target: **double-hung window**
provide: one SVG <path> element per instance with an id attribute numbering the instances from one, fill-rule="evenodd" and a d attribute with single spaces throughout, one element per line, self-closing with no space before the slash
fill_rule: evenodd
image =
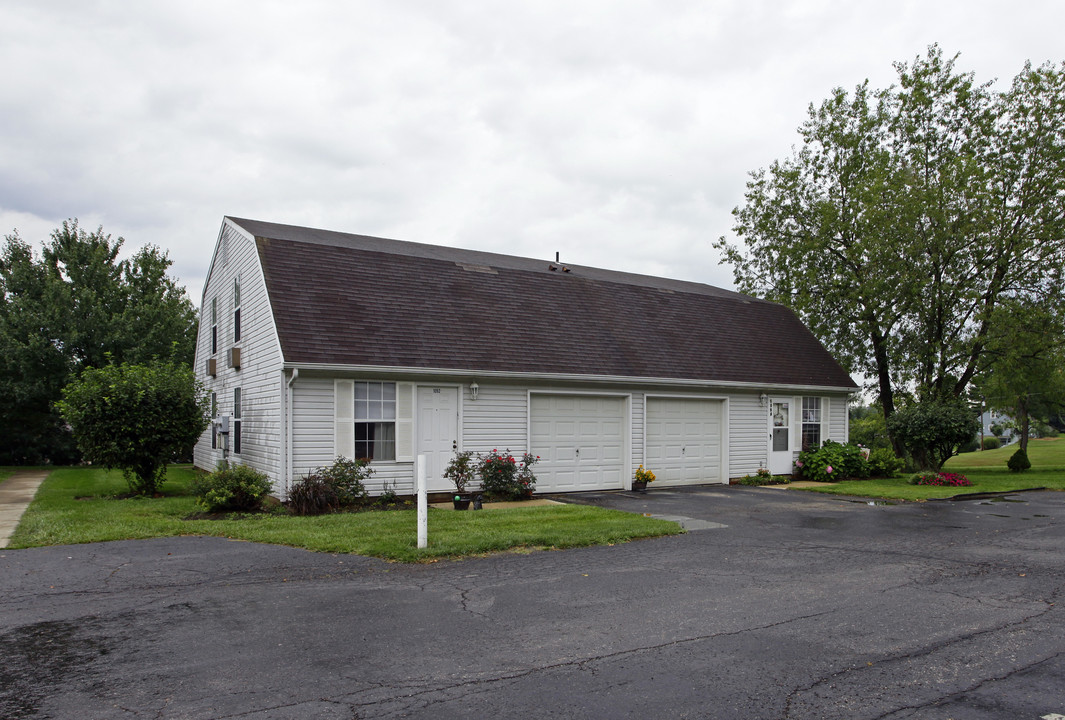
<path id="1" fill-rule="evenodd" d="M 356 457 L 374 460 L 394 460 L 396 439 L 395 431 L 396 409 L 396 396 L 395 383 L 387 382 L 360 382 L 354 382 L 354 440 Z"/>
<path id="2" fill-rule="evenodd" d="M 211 445 L 212 449 L 217 449 L 217 426 L 213 419 L 217 418 L 217 393 L 212 391 L 210 396 L 211 398 L 211 416 L 212 420 L 211 425 Z"/>
<path id="3" fill-rule="evenodd" d="M 388 382 L 337 380 L 335 386 L 336 410 L 336 454 L 353 459 L 367 459 L 377 461 L 391 461 L 396 459 L 396 383 Z"/>
<path id="4" fill-rule="evenodd" d="M 802 397 L 802 450 L 815 449 L 821 447 L 821 439 L 822 410 L 820 397 Z"/>
<path id="5" fill-rule="evenodd" d="M 234 454 L 241 454 L 242 396 L 241 388 L 234 388 L 233 397 L 233 419 L 231 431 L 232 433 L 232 446 Z"/>

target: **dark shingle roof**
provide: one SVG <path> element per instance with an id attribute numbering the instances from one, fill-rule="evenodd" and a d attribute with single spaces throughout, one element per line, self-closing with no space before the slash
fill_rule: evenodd
<path id="1" fill-rule="evenodd" d="M 788 308 L 708 285 L 570 265 L 571 272 L 552 271 L 547 261 L 232 218 L 255 238 L 286 363 L 388 366 L 413 368 L 682 379 L 851 388 L 854 382 Z"/>

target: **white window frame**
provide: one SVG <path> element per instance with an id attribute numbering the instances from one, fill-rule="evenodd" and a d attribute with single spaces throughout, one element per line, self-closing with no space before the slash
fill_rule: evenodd
<path id="1" fill-rule="evenodd" d="M 820 396 L 803 396 L 801 400 L 800 409 L 799 450 L 807 449 L 805 441 L 807 428 L 817 426 L 818 440 L 816 445 L 811 445 L 810 449 L 820 448 L 826 440 L 830 439 L 829 425 L 830 402 L 828 397 Z M 808 401 L 816 401 L 817 408 L 807 408 Z M 812 413 L 816 412 L 816 416 Z"/>
<path id="2" fill-rule="evenodd" d="M 241 435 L 242 423 L 243 395 L 241 387 L 235 387 L 233 391 L 233 419 L 231 431 L 232 433 L 232 440 L 231 445 L 234 455 L 238 455 L 242 453 L 242 439 Z"/>
<path id="3" fill-rule="evenodd" d="M 358 445 L 372 442 L 376 445 L 380 440 L 368 440 L 356 441 L 356 428 L 361 425 L 389 424 L 393 427 L 392 457 L 376 457 L 370 458 L 374 463 L 393 462 L 403 459 L 404 449 L 410 440 L 399 437 L 404 427 L 409 436 L 411 419 L 401 419 L 401 383 L 389 380 L 344 380 L 338 379 L 334 381 L 335 414 L 334 456 L 356 459 Z M 359 385 L 365 386 L 368 396 L 373 386 L 379 386 L 381 398 L 356 400 Z M 380 403 L 380 417 L 370 417 L 369 403 Z M 391 399 L 385 398 L 385 386 L 392 386 Z"/>

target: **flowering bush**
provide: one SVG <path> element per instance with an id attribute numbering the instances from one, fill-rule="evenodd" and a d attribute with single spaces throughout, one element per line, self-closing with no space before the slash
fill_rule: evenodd
<path id="1" fill-rule="evenodd" d="M 531 496 L 535 488 L 536 478 L 534 473 L 532 472 L 531 467 L 540 460 L 540 456 L 534 456 L 529 453 L 524 453 L 517 474 L 517 479 L 521 493 L 521 496 L 526 497 Z"/>
<path id="2" fill-rule="evenodd" d="M 641 464 L 635 473 L 634 480 L 637 482 L 642 482 L 649 483 L 655 481 L 656 477 L 652 471 L 644 469 L 644 468 Z"/>
<path id="3" fill-rule="evenodd" d="M 510 499 L 528 497 L 534 490 L 536 479 L 531 467 L 541 458 L 525 452 L 520 463 L 508 450 L 502 455 L 496 448 L 489 453 L 478 456 L 477 470 L 481 477 L 482 490 L 492 496 Z"/>
<path id="4" fill-rule="evenodd" d="M 944 472 L 934 473 L 933 472 L 916 474 L 910 479 L 909 483 L 913 485 L 962 487 L 972 486 L 973 484 L 968 478 L 961 474 Z"/>
<path id="5" fill-rule="evenodd" d="M 858 445 L 843 445 L 828 439 L 820 448 L 807 450 L 801 453 L 795 465 L 795 474 L 806 480 L 825 482 L 835 482 L 852 478 L 864 478 L 869 476 L 869 465 Z"/>

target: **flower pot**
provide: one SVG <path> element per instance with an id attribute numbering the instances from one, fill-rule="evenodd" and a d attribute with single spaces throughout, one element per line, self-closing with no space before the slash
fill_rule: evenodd
<path id="1" fill-rule="evenodd" d="M 470 506 L 471 502 L 471 498 L 465 497 L 456 496 L 453 499 L 453 505 L 455 510 L 468 510 Z"/>
<path id="2" fill-rule="evenodd" d="M 647 485 L 648 483 L 644 481 L 632 481 L 632 491 L 639 492 L 646 492 Z"/>

